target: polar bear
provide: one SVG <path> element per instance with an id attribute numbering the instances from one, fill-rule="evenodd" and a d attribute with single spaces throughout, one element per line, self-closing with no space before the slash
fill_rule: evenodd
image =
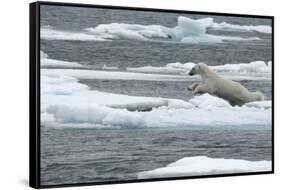
<path id="1" fill-rule="evenodd" d="M 239 83 L 228 79 L 223 78 L 210 69 L 207 65 L 203 63 L 199 63 L 193 67 L 189 73 L 189 75 L 196 75 L 196 74 L 200 75 L 202 79 L 202 83 L 195 83 L 188 87 L 188 90 L 192 91 L 192 94 L 195 95 L 206 93 L 222 98 L 226 100 L 233 106 L 237 105 L 241 106 L 246 103 L 249 102 L 256 101 L 260 101 L 264 100 L 264 97 L 262 93 L 258 91 L 256 92 L 249 92 L 248 89 L 243 86 Z"/>

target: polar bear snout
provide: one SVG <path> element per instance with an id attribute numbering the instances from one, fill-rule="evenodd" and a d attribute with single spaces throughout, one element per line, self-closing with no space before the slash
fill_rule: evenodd
<path id="1" fill-rule="evenodd" d="M 190 77 L 191 76 L 195 74 L 195 68 L 193 67 L 189 73 Z"/>

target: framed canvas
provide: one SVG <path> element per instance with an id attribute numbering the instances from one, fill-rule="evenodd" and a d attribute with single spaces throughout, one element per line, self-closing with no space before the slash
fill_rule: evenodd
<path id="1" fill-rule="evenodd" d="M 274 18 L 270 16 L 155 9 L 47 2 L 30 3 L 30 186 L 36 188 L 106 184 L 215 177 L 274 173 Z"/>

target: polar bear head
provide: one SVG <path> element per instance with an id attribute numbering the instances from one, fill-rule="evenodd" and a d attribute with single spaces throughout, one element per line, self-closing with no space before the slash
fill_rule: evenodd
<path id="1" fill-rule="evenodd" d="M 201 75 L 207 71 L 208 70 L 209 70 L 208 66 L 206 64 L 202 63 L 199 63 L 197 64 L 193 67 L 189 73 L 189 75 L 197 75 L 195 74 Z"/>

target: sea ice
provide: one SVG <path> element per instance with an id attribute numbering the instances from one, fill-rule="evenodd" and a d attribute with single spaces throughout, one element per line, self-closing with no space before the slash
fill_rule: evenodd
<path id="1" fill-rule="evenodd" d="M 271 61 L 267 62 L 261 61 L 255 61 L 248 63 L 228 64 L 213 66 L 209 66 L 210 68 L 219 74 L 227 78 L 235 80 L 267 80 L 271 79 Z M 134 68 L 130 67 L 126 68 L 126 70 L 131 72 L 146 73 L 173 74 L 176 74 L 187 75 L 189 72 L 196 64 L 191 62 L 183 63 L 175 62 L 177 63 L 169 63 L 162 67 L 156 67 L 150 66 L 138 67 Z"/>
<path id="2" fill-rule="evenodd" d="M 229 174 L 247 172 L 252 172 L 271 171 L 271 161 L 252 161 L 236 159 L 212 158 L 205 156 L 195 156 L 193 157 L 186 157 L 179 160 L 170 164 L 165 167 L 159 168 L 149 171 L 139 172 L 137 176 L 139 180 L 140 179 L 161 178 L 171 177 L 190 176 L 206 175 L 223 174 Z"/>
<path id="3" fill-rule="evenodd" d="M 65 61 L 53 59 L 49 58 L 49 56 L 41 50 L 40 53 L 40 60 L 41 60 L 40 62 L 41 66 L 54 67 L 58 67 L 69 68 L 67 67 L 74 68 L 80 68 L 84 67 L 84 66 L 78 63 L 74 62 Z"/>
<path id="4" fill-rule="evenodd" d="M 186 102 L 182 100 L 149 97 L 133 96 L 118 94 L 108 93 L 90 90 L 88 86 L 80 83 L 75 78 L 67 76 L 54 77 L 43 74 L 41 82 L 41 112 L 42 116 L 41 121 L 44 125 L 48 125 L 56 126 L 68 124 L 72 125 L 90 124 L 94 127 L 98 125 L 102 125 L 116 127 L 129 127 L 133 128 L 140 127 L 187 127 L 200 129 L 203 126 L 210 128 L 215 127 L 220 127 L 235 126 L 244 128 L 248 125 L 253 126 L 262 126 L 270 128 L 271 124 L 271 108 L 269 103 L 252 103 L 259 106 L 252 106 L 252 104 L 247 104 L 241 107 L 232 107 L 225 100 L 206 94 L 195 97 Z M 222 114 L 224 117 L 217 117 Z"/>
<path id="5" fill-rule="evenodd" d="M 224 41 L 229 41 L 252 40 L 259 40 L 259 37 L 241 38 L 243 37 L 224 36 L 212 35 L 207 33 L 207 28 L 212 28 L 218 30 L 228 30 L 241 32 L 251 32 L 253 31 L 268 34 L 270 34 L 272 30 L 271 26 L 263 25 L 252 26 L 231 24 L 225 22 L 219 23 L 215 23 L 213 19 L 209 17 L 200 19 L 193 19 L 183 16 L 179 16 L 176 23 L 175 27 L 170 28 L 165 26 L 159 25 L 146 25 L 134 24 L 120 23 L 100 24 L 94 27 L 86 28 L 80 32 L 74 32 L 57 30 L 51 27 L 41 27 L 41 38 L 48 40 L 69 40 L 92 41 L 102 41 L 122 39 L 145 40 L 153 40 L 166 39 L 166 41 L 170 41 L 170 40 L 187 43 L 220 43 Z"/>

